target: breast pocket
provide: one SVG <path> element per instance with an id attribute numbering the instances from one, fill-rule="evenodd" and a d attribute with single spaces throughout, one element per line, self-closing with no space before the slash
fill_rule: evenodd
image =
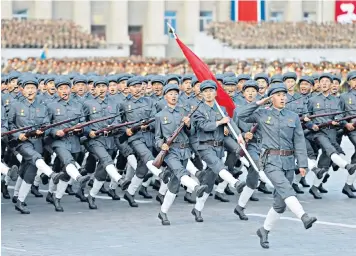
<path id="1" fill-rule="evenodd" d="M 165 135 L 166 135 L 170 136 L 173 132 L 172 125 L 172 121 L 166 117 L 162 117 L 161 120 L 162 133 Z"/>
<path id="2" fill-rule="evenodd" d="M 286 137 L 288 138 L 292 138 L 294 133 L 294 128 L 295 130 L 296 126 L 294 122 L 288 122 L 285 129 Z"/>
<path id="3" fill-rule="evenodd" d="M 150 118 L 151 110 L 152 109 L 146 108 L 145 108 L 142 114 L 143 114 L 142 118 L 145 119 L 149 119 Z"/>

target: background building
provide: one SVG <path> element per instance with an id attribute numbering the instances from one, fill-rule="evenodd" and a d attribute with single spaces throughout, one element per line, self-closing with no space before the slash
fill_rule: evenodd
<path id="1" fill-rule="evenodd" d="M 73 1 L 57 1 L 53 0 L 33 1 L 17 1 L 1 0 L 1 18 L 38 19 L 69 19 L 80 25 L 89 32 L 104 37 L 111 48 L 127 49 L 131 55 L 138 55 L 162 57 L 176 56 L 179 52 L 173 41 L 168 39 L 167 30 L 165 23 L 170 22 L 176 29 L 182 40 L 189 46 L 193 46 L 197 35 L 202 32 L 207 24 L 212 21 L 245 20 L 288 21 L 293 22 L 302 21 L 329 22 L 337 20 L 340 12 L 340 5 L 345 2 L 349 2 L 355 7 L 356 1 L 317 0 L 313 1 L 301 0 L 287 0 L 283 1 L 261 0 L 206 1 L 194 0 L 168 1 L 155 0 L 151 1 L 130 1 L 126 0 L 112 1 L 91 1 L 87 0 Z M 346 11 L 346 20 L 350 20 L 352 15 L 356 15 L 354 11 Z"/>

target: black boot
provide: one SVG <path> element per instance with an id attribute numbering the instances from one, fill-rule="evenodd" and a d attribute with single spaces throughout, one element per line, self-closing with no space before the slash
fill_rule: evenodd
<path id="1" fill-rule="evenodd" d="M 195 198 L 193 197 L 192 193 L 186 192 L 185 196 L 184 197 L 184 201 L 185 201 L 191 204 L 195 204 L 196 202 Z"/>
<path id="2" fill-rule="evenodd" d="M 144 177 L 142 182 L 145 182 L 153 176 L 154 175 L 150 172 L 148 172 Z"/>
<path id="3" fill-rule="evenodd" d="M 49 192 L 48 191 L 46 198 L 46 202 L 53 204 L 54 204 L 53 197 L 53 193 Z"/>
<path id="4" fill-rule="evenodd" d="M 134 200 L 134 196 L 129 193 L 126 191 L 124 195 L 124 198 L 127 202 L 128 200 L 129 205 L 132 207 L 138 207 L 138 205 L 136 201 Z"/>
<path id="5" fill-rule="evenodd" d="M 30 213 L 29 209 L 25 206 L 25 204 L 18 200 L 17 201 L 15 205 L 15 208 L 16 210 L 21 212 L 23 214 L 30 214 Z"/>
<path id="6" fill-rule="evenodd" d="M 49 177 L 43 173 L 40 175 L 41 180 L 43 185 L 47 185 L 49 182 Z"/>
<path id="7" fill-rule="evenodd" d="M 90 180 L 90 176 L 81 176 L 77 178 L 77 180 L 79 184 L 80 188 L 84 189 L 86 185 L 86 183 Z M 69 185 L 68 186 L 69 188 Z"/>
<path id="8" fill-rule="evenodd" d="M 269 248 L 269 244 L 268 237 L 269 231 L 266 230 L 262 227 L 256 231 L 257 234 L 260 239 L 260 243 L 261 247 L 267 249 Z"/>
<path id="9" fill-rule="evenodd" d="M 18 177 L 18 172 L 19 170 L 17 166 L 15 165 L 13 165 L 9 170 L 7 175 L 9 176 L 12 181 L 16 181 Z"/>
<path id="10" fill-rule="evenodd" d="M 18 196 L 13 196 L 12 201 L 15 205 L 16 204 L 18 199 Z M 21 203 L 25 206 L 27 206 L 27 204 L 25 202 Z"/>
<path id="11" fill-rule="evenodd" d="M 266 185 L 267 184 L 261 181 L 258 187 L 258 191 L 259 191 L 265 194 L 272 194 L 272 192 L 267 189 Z"/>
<path id="12" fill-rule="evenodd" d="M 93 187 L 94 180 L 92 179 L 90 179 L 89 183 L 88 181 L 88 186 L 91 187 Z"/>
<path id="13" fill-rule="evenodd" d="M 249 200 L 252 201 L 259 201 L 259 197 L 258 199 L 254 194 L 252 195 L 251 196 Z"/>
<path id="14" fill-rule="evenodd" d="M 63 212 L 64 211 L 62 205 L 61 207 L 60 200 L 62 199 L 59 199 L 54 196 L 53 198 L 53 202 L 55 203 L 53 203 L 55 207 L 55 211 L 59 212 Z"/>
<path id="15" fill-rule="evenodd" d="M 163 195 L 159 193 L 158 194 L 156 197 L 156 202 L 157 200 L 160 204 L 161 206 L 163 203 L 164 199 L 164 195 Z"/>
<path id="16" fill-rule="evenodd" d="M 308 229 L 312 227 L 313 223 L 317 221 L 317 218 L 315 217 L 309 217 L 307 213 L 304 213 L 302 217 L 301 218 L 302 221 L 304 225 L 305 229 Z"/>
<path id="17" fill-rule="evenodd" d="M 224 191 L 226 195 L 234 195 L 234 192 L 230 189 L 229 185 L 227 186 L 226 187 Z"/>
<path id="18" fill-rule="evenodd" d="M 342 193 L 346 195 L 350 198 L 356 198 L 356 197 L 355 193 L 354 195 L 349 185 L 345 184 L 342 190 Z"/>
<path id="19" fill-rule="evenodd" d="M 354 184 L 349 185 L 349 186 L 352 192 L 356 192 L 356 188 L 352 185 Z"/>
<path id="20" fill-rule="evenodd" d="M 4 199 L 10 199 L 11 197 L 8 191 L 7 186 L 4 179 L 3 181 L 2 179 L 1 184 L 1 192 L 3 196 Z"/>
<path id="21" fill-rule="evenodd" d="M 326 183 L 328 180 L 330 176 L 330 174 L 326 173 L 323 179 L 322 183 Z"/>
<path id="22" fill-rule="evenodd" d="M 108 191 L 108 195 L 113 199 L 111 200 L 120 200 L 120 197 L 117 195 L 115 190 L 110 188 Z"/>
<path id="23" fill-rule="evenodd" d="M 152 186 L 153 189 L 157 191 L 159 191 L 160 185 L 160 181 L 159 180 L 155 180 Z"/>
<path id="24" fill-rule="evenodd" d="M 248 218 L 244 212 L 244 208 L 238 205 L 237 205 L 235 209 L 234 208 L 234 213 L 239 216 L 240 220 L 248 220 Z"/>
<path id="25" fill-rule="evenodd" d="M 200 170 L 196 172 L 195 175 L 199 182 L 202 183 L 205 175 L 205 171 L 200 171 Z"/>
<path id="26" fill-rule="evenodd" d="M 72 189 L 72 185 L 68 184 L 68 185 L 65 191 L 68 195 L 75 195 L 75 193 Z"/>
<path id="27" fill-rule="evenodd" d="M 158 215 L 158 217 L 161 221 L 162 225 L 170 225 L 170 221 L 168 219 L 167 214 L 162 212 L 161 210 Z"/>
<path id="28" fill-rule="evenodd" d="M 31 185 L 31 191 L 30 189 L 31 193 L 32 194 L 36 197 L 43 197 L 43 195 L 38 191 L 39 187 L 34 185 Z"/>
<path id="29" fill-rule="evenodd" d="M 191 212 L 193 216 L 194 214 L 195 218 L 195 221 L 198 222 L 203 222 L 203 219 L 201 215 L 201 211 L 199 211 L 194 208 L 193 208 Z"/>
<path id="30" fill-rule="evenodd" d="M 214 199 L 218 200 L 222 202 L 229 202 L 229 200 L 225 194 L 223 193 L 215 192 L 215 194 Z"/>
<path id="31" fill-rule="evenodd" d="M 95 197 L 93 197 L 89 194 L 87 198 L 89 207 L 89 209 L 97 209 L 97 205 L 95 203 Z"/>
<path id="32" fill-rule="evenodd" d="M 127 188 L 128 188 L 131 183 L 131 180 L 121 179 L 120 179 L 118 183 L 119 183 L 119 185 L 124 192 Z"/>
<path id="33" fill-rule="evenodd" d="M 313 185 L 310 189 L 309 191 L 310 195 L 311 193 L 315 199 L 322 199 L 322 198 L 317 187 Z"/>
<path id="34" fill-rule="evenodd" d="M 81 202 L 87 202 L 87 199 L 84 194 L 84 189 L 80 188 L 79 188 L 77 192 L 76 191 L 75 196 L 79 199 L 80 199 Z"/>
<path id="35" fill-rule="evenodd" d="M 169 181 L 170 176 L 171 178 L 171 172 L 166 170 L 164 171 L 162 171 L 159 175 L 159 177 L 166 185 Z"/>
<path id="36" fill-rule="evenodd" d="M 299 187 L 298 184 L 292 183 L 292 186 L 294 190 L 297 194 L 304 194 L 304 190 L 303 192 Z"/>
<path id="37" fill-rule="evenodd" d="M 108 194 L 108 190 L 105 188 L 105 184 L 104 183 L 99 191 L 104 194 Z"/>
<path id="38" fill-rule="evenodd" d="M 302 177 L 299 183 L 303 186 L 301 187 L 310 187 L 310 186 L 307 182 L 305 178 L 306 177 Z"/>
<path id="39" fill-rule="evenodd" d="M 318 189 L 320 192 L 321 193 L 328 193 L 328 189 L 327 191 L 323 186 L 323 183 L 321 183 L 318 188 Z"/>
<path id="40" fill-rule="evenodd" d="M 242 192 L 244 187 L 246 186 L 246 182 L 242 181 L 237 181 L 239 182 L 236 182 L 235 186 L 237 193 L 241 193 Z"/>
<path id="41" fill-rule="evenodd" d="M 145 199 L 152 199 L 152 196 L 147 192 L 147 188 L 143 186 L 141 186 L 139 190 L 139 195 L 143 196 Z"/>
<path id="42" fill-rule="evenodd" d="M 58 184 L 60 179 L 64 176 L 65 176 L 66 173 L 62 172 L 58 173 L 54 173 L 54 171 L 50 176 L 53 181 L 53 182 L 56 186 Z"/>
<path id="43" fill-rule="evenodd" d="M 194 190 L 196 193 L 196 197 L 199 198 L 203 196 L 203 194 L 207 188 L 209 186 L 205 185 L 197 185 Z"/>

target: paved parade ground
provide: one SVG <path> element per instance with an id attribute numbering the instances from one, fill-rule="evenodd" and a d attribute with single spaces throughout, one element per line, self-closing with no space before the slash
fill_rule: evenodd
<path id="1" fill-rule="evenodd" d="M 140 208 L 131 208 L 125 200 L 113 201 L 107 196 L 102 194 L 97 200 L 98 210 L 89 210 L 87 203 L 81 203 L 75 197 L 66 196 L 61 200 L 64 212 L 56 213 L 53 206 L 45 202 L 46 187 L 42 188 L 43 198 L 36 198 L 30 194 L 26 200 L 31 211 L 31 215 L 22 215 L 15 210 L 11 201 L 2 199 L 1 209 L 2 227 L 2 255 L 39 255 L 43 256 L 100 255 L 104 256 L 115 255 L 155 255 L 183 256 L 190 255 L 204 256 L 267 255 L 280 256 L 299 255 L 310 255 L 333 256 L 356 255 L 356 200 L 347 198 L 341 192 L 346 176 L 345 169 L 330 173 L 331 177 L 325 187 L 329 190 L 329 194 L 323 194 L 323 200 L 316 200 L 304 189 L 306 193 L 298 197 L 308 213 L 318 218 L 318 222 L 309 230 L 305 230 L 301 222 L 287 210 L 270 235 L 270 250 L 261 249 L 255 232 L 263 223 L 265 215 L 272 204 L 272 197 L 258 192 L 254 194 L 261 200 L 257 202 L 249 202 L 246 211 L 249 221 L 242 221 L 232 212 L 237 202 L 237 196 L 229 196 L 230 203 L 221 203 L 209 197 L 202 214 L 204 223 L 196 223 L 190 212 L 193 206 L 183 201 L 183 189 L 168 214 L 172 226 L 162 226 L 157 216 L 160 207 L 156 200 L 143 200 L 141 196 L 136 196 Z M 348 159 L 353 152 L 353 148 L 343 143 Z M 150 189 L 150 193 L 155 196 L 157 192 Z M 310 175 L 306 179 L 311 182 Z M 120 197 L 124 194 L 120 191 Z"/>

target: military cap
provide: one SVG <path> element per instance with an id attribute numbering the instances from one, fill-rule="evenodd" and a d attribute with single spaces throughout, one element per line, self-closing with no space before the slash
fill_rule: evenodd
<path id="1" fill-rule="evenodd" d="M 11 82 L 11 80 L 19 78 L 21 75 L 21 73 L 17 71 L 13 71 L 9 73 L 8 76 L 8 82 Z"/>
<path id="2" fill-rule="evenodd" d="M 44 80 L 44 84 L 46 84 L 52 81 L 55 81 L 56 77 L 52 75 L 47 75 L 49 76 L 46 76 Z"/>
<path id="3" fill-rule="evenodd" d="M 260 79 L 264 79 L 268 85 L 270 82 L 268 75 L 265 73 L 259 73 L 254 76 L 254 80 L 256 81 Z"/>
<path id="4" fill-rule="evenodd" d="M 78 75 L 74 77 L 73 82 L 72 80 L 73 85 L 77 83 L 83 83 L 87 84 L 88 82 L 88 80 L 86 76 L 82 75 Z"/>
<path id="5" fill-rule="evenodd" d="M 165 85 L 166 84 L 167 84 L 172 80 L 176 80 L 179 85 L 180 83 L 180 79 L 178 75 L 170 75 L 168 76 L 167 76 Z"/>
<path id="6" fill-rule="evenodd" d="M 147 81 L 151 81 L 151 80 L 154 75 L 150 74 L 149 74 L 145 76 L 147 80 Z"/>
<path id="7" fill-rule="evenodd" d="M 314 73 L 312 76 L 314 80 L 319 80 L 319 74 L 318 73 Z"/>
<path id="8" fill-rule="evenodd" d="M 223 84 L 226 85 L 237 85 L 237 79 L 234 75 L 234 77 L 230 76 L 226 77 L 226 75 L 223 80 Z"/>
<path id="9" fill-rule="evenodd" d="M 282 75 L 276 74 L 277 75 L 273 75 L 270 80 L 271 82 L 271 84 L 276 83 L 281 83 L 283 82 L 283 78 Z"/>
<path id="10" fill-rule="evenodd" d="M 284 83 L 276 83 L 272 84 L 268 90 L 268 94 L 266 95 L 270 96 L 274 94 L 279 92 L 283 92 L 287 93 L 287 89 Z"/>
<path id="11" fill-rule="evenodd" d="M 22 75 L 18 78 L 17 83 L 19 86 L 22 86 L 24 79 L 26 79 L 26 76 L 24 75 Z M 38 82 L 38 79 L 37 80 Z"/>
<path id="12" fill-rule="evenodd" d="M 124 74 L 119 74 L 117 77 L 117 82 L 119 83 L 123 81 L 127 80 L 132 77 L 131 75 L 127 73 L 122 73 Z"/>
<path id="13" fill-rule="evenodd" d="M 93 82 L 94 82 L 93 86 L 95 87 L 100 84 L 104 84 L 104 85 L 108 86 L 109 82 L 108 81 L 105 77 L 101 76 L 96 76 L 98 77 L 95 77 Z"/>
<path id="14" fill-rule="evenodd" d="M 163 93 L 164 95 L 170 91 L 172 90 L 176 90 L 179 94 L 179 89 L 178 85 L 174 84 L 168 84 L 168 85 L 164 87 Z"/>
<path id="15" fill-rule="evenodd" d="M 142 83 L 148 83 L 148 80 L 146 76 L 139 76 L 139 80 L 140 79 Z"/>
<path id="16" fill-rule="evenodd" d="M 332 83 L 333 81 L 333 77 L 331 73 L 322 73 L 319 77 L 319 81 L 323 78 L 328 78 Z"/>
<path id="17" fill-rule="evenodd" d="M 151 77 L 151 84 L 156 83 L 161 83 L 163 85 L 165 84 L 165 80 L 166 80 L 164 76 L 160 75 L 155 75 Z"/>
<path id="18" fill-rule="evenodd" d="M 287 73 L 283 74 L 283 81 L 287 80 L 288 79 L 292 79 L 297 80 L 297 76 L 295 72 L 285 72 Z"/>
<path id="19" fill-rule="evenodd" d="M 98 75 L 94 72 L 90 72 L 86 73 L 86 76 L 96 76 Z"/>
<path id="20" fill-rule="evenodd" d="M 192 80 L 193 76 L 192 74 L 187 74 L 183 76 L 181 80 L 182 80 L 182 83 L 187 80 Z"/>
<path id="21" fill-rule="evenodd" d="M 194 87 L 197 83 L 201 82 L 197 79 L 198 78 L 194 76 L 192 79 L 191 86 Z"/>
<path id="22" fill-rule="evenodd" d="M 107 79 L 109 83 L 112 82 L 118 83 L 117 82 L 117 77 L 118 79 L 117 75 L 111 75 L 107 76 Z"/>
<path id="23" fill-rule="evenodd" d="M 142 80 L 139 78 L 141 77 L 135 76 L 130 78 L 127 80 L 127 86 L 134 86 L 140 84 L 142 84 Z"/>
<path id="24" fill-rule="evenodd" d="M 298 84 L 299 84 L 303 81 L 310 83 L 312 85 L 314 85 L 314 82 L 313 77 L 309 76 L 303 76 L 299 79 Z"/>
<path id="25" fill-rule="evenodd" d="M 254 80 L 247 80 L 244 84 L 242 89 L 243 91 L 250 87 L 253 88 L 255 88 L 257 92 L 259 89 L 259 87 L 256 81 Z"/>
<path id="26" fill-rule="evenodd" d="M 212 88 L 216 90 L 217 88 L 216 82 L 212 80 L 205 80 L 201 83 L 200 87 L 200 91 L 204 91 L 205 89 Z"/>
<path id="27" fill-rule="evenodd" d="M 21 78 L 22 82 L 21 80 L 21 85 L 23 88 L 27 85 L 32 84 L 36 86 L 37 88 L 38 86 L 38 82 L 37 78 L 33 75 L 28 75 Z"/>
<path id="28" fill-rule="evenodd" d="M 337 75 L 333 75 L 333 80 L 337 80 L 340 84 L 342 80 L 341 76 Z"/>
<path id="29" fill-rule="evenodd" d="M 37 78 L 39 83 L 41 83 L 43 80 L 43 83 L 46 77 L 45 75 L 39 75 Z"/>
<path id="30" fill-rule="evenodd" d="M 72 83 L 69 77 L 66 77 L 62 76 L 60 77 L 59 77 L 54 80 L 55 84 L 55 88 L 58 88 L 63 85 L 67 85 L 67 86 L 71 87 Z"/>
<path id="31" fill-rule="evenodd" d="M 96 80 L 97 75 L 92 75 L 88 77 L 88 83 L 94 82 L 95 78 Z"/>
<path id="32" fill-rule="evenodd" d="M 219 81 L 223 82 L 224 76 L 223 74 L 216 74 L 215 76 L 217 81 Z"/>
<path id="33" fill-rule="evenodd" d="M 223 74 L 224 78 L 229 77 L 236 77 L 235 73 L 233 72 L 226 72 L 224 73 Z"/>
<path id="34" fill-rule="evenodd" d="M 238 83 L 242 80 L 250 80 L 251 78 L 251 76 L 247 74 L 240 74 L 237 78 L 237 83 Z"/>
<path id="35" fill-rule="evenodd" d="M 79 76 L 79 74 L 75 72 L 72 72 L 68 74 L 70 80 L 73 80 L 78 74 Z"/>
<path id="36" fill-rule="evenodd" d="M 349 81 L 355 78 L 356 78 L 356 71 L 350 71 L 349 73 L 348 71 L 347 77 L 347 81 Z"/>

